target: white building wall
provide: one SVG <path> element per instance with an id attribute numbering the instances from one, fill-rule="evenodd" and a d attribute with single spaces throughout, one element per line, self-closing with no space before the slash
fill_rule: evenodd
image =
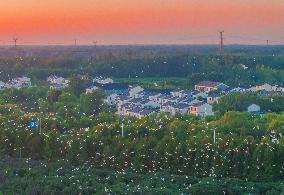
<path id="1" fill-rule="evenodd" d="M 212 112 L 213 107 L 211 105 L 207 104 L 204 104 L 198 107 L 197 115 L 201 116 L 202 117 L 210 116 L 214 115 L 213 110 Z"/>

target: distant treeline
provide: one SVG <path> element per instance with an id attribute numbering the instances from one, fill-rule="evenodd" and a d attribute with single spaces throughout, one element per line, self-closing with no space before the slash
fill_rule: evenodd
<path id="1" fill-rule="evenodd" d="M 35 80 L 43 80 L 51 74 L 55 74 L 61 76 L 68 76 L 75 74 L 103 75 L 118 78 L 131 78 L 162 77 L 183 77 L 188 79 L 188 83 L 191 84 L 203 80 L 221 81 L 233 85 L 251 84 L 267 82 L 272 83 L 284 83 L 284 57 L 283 55 L 284 47 L 245 47 L 238 46 L 226 48 L 225 53 L 218 53 L 216 47 L 210 46 L 195 47 L 177 46 L 152 46 L 128 47 L 127 46 L 105 47 L 95 48 L 91 47 L 77 47 L 38 49 L 25 49 L 29 52 L 29 56 L 22 47 L 18 56 L 16 50 L 14 56 L 9 55 L 0 57 L 0 67 L 1 69 L 0 80 L 7 80 L 12 77 L 24 75 L 32 77 Z M 244 69 L 240 64 L 244 64 L 248 68 Z M 42 54 L 46 51 L 46 55 Z"/>

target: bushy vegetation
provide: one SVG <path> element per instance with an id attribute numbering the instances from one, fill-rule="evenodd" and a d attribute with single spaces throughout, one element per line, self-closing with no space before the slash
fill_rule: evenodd
<path id="1" fill-rule="evenodd" d="M 231 111 L 238 111 L 240 112 L 247 111 L 247 107 L 251 105 L 252 104 L 256 104 L 260 106 L 262 112 L 271 112 L 280 113 L 284 111 L 284 96 L 278 95 L 261 96 L 256 93 L 233 93 L 222 96 L 214 106 L 216 113 L 222 115 L 226 112 Z"/>
<path id="2" fill-rule="evenodd" d="M 61 161 L 49 163 L 45 161 L 36 161 L 28 159 L 15 159 L 2 156 L 0 160 L 0 194 L 69 194 L 135 194 L 197 194 L 262 194 L 280 194 L 284 192 L 284 184 L 281 182 L 247 182 L 237 179 L 224 178 L 220 179 L 214 178 L 200 178 L 183 175 L 177 175 L 160 172 L 156 172 L 144 174 L 139 174 L 126 171 L 97 170 L 93 165 L 87 164 L 75 166 L 66 161 Z"/>
<path id="3" fill-rule="evenodd" d="M 78 97 L 68 89 L 62 91 L 48 90 L 38 87 L 17 90 L 11 89 L 1 92 L 0 119 L 0 150 L 2 155 L 8 155 L 14 158 L 29 158 L 48 162 L 65 161 L 72 165 L 83 166 L 90 166 L 96 169 L 103 169 L 130 172 L 136 174 L 145 174 L 161 172 L 177 175 L 186 175 L 199 178 L 204 177 L 210 177 L 219 180 L 223 178 L 237 178 L 244 181 L 261 182 L 281 182 L 284 177 L 284 140 L 282 136 L 284 132 L 284 115 L 272 113 L 262 116 L 254 115 L 244 112 L 227 112 L 222 115 L 204 120 L 191 115 L 171 117 L 166 114 L 154 115 L 142 119 L 132 118 L 118 118 L 111 109 L 103 105 L 101 99 L 104 94 L 100 91 L 88 94 L 82 94 Z M 40 118 L 38 128 L 32 129 L 28 126 L 31 120 Z M 196 189 L 191 187 L 192 193 L 201 193 L 200 189 L 204 189 L 201 184 L 197 184 Z M 207 190 L 220 190 L 218 183 L 213 183 Z M 121 123 L 124 123 L 124 136 L 121 135 Z M 216 145 L 213 139 L 213 130 L 216 130 Z"/>

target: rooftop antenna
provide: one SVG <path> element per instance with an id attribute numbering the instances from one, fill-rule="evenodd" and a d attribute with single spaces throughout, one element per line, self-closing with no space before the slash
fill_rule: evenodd
<path id="1" fill-rule="evenodd" d="M 18 38 L 13 38 L 15 50 L 17 48 L 17 44 Z"/>
<path id="2" fill-rule="evenodd" d="M 220 50 L 223 51 L 224 45 L 224 37 L 223 36 L 224 30 L 220 31 L 219 30 L 220 36 Z"/>

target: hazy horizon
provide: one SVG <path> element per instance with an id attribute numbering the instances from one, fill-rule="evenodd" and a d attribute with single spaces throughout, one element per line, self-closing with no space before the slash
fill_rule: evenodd
<path id="1" fill-rule="evenodd" d="M 216 43 L 203 43 L 197 44 L 199 43 L 194 44 L 186 43 L 185 44 L 179 43 L 168 43 L 154 44 L 148 43 L 150 44 L 137 43 L 139 44 L 131 43 L 126 43 L 118 44 L 120 43 L 114 44 L 99 44 L 99 42 L 96 46 L 96 47 L 113 46 L 160 46 L 213 46 L 220 47 L 220 44 Z M 18 45 L 17 43 L 17 48 L 22 47 L 58 47 L 84 47 L 93 47 L 96 45 L 92 44 L 80 44 L 74 45 L 74 43 L 68 43 L 52 44 L 54 43 L 48 44 L 31 44 L 33 43 L 27 44 L 23 44 L 19 43 Z M 225 44 L 224 47 L 239 46 L 250 46 L 265 47 L 268 45 L 266 44 L 245 44 L 231 43 L 229 44 Z M 14 48 L 14 44 L 0 44 L 0 47 L 10 48 Z M 270 44 L 269 47 L 273 47 L 284 46 L 284 43 L 281 43 L 277 44 Z"/>
<path id="2" fill-rule="evenodd" d="M 58 45 L 64 44 L 69 45 L 75 44 L 75 38 L 78 45 L 91 45 L 95 41 L 102 45 L 139 44 L 149 45 L 166 44 L 219 44 L 219 30 L 224 30 L 225 44 L 258 44 L 262 45 L 266 44 L 266 39 L 271 44 L 284 44 L 284 21 L 280 20 L 284 17 L 284 1 L 278 0 L 253 0 L 249 1 L 243 0 L 237 0 L 233 1 L 225 0 L 202 0 L 198 1 L 178 0 L 145 0 L 141 1 L 125 0 L 107 0 L 103 1 L 95 0 L 63 0 L 59 1 L 53 0 L 46 1 L 28 0 L 11 0 L 0 2 L 0 7 L 1 13 L 0 20 L 0 24 L 2 28 L 0 32 L 0 44 L 5 45 L 13 45 L 13 37 L 19 38 L 18 44 L 27 45 L 45 45 L 58 43 Z"/>

